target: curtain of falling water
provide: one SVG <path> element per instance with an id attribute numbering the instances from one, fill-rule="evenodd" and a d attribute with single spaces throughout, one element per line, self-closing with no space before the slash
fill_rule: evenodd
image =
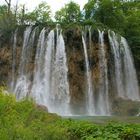
<path id="1" fill-rule="evenodd" d="M 69 105 L 70 99 L 69 87 L 68 76 L 67 57 L 66 59 L 66 56 L 65 45 L 63 37 L 61 32 L 61 30 L 59 35 L 58 30 L 57 28 L 57 43 L 56 47 L 55 62 L 55 68 L 54 72 L 52 76 L 53 80 L 52 81 L 52 94 L 56 94 L 53 97 L 54 108 L 52 108 L 53 111 L 59 113 L 57 114 L 66 115 L 71 114 L 70 111 Z"/>
<path id="2" fill-rule="evenodd" d="M 124 79 L 125 83 L 125 92 L 126 98 L 133 100 L 140 100 L 139 90 L 138 85 L 137 77 L 136 76 L 136 72 L 133 61 L 132 55 L 129 48 L 128 44 L 125 38 L 121 37 L 121 47 L 123 47 L 123 57 L 124 61 L 123 59 L 124 65 L 124 72 L 125 78 L 124 76 L 125 81 Z"/>
<path id="3" fill-rule="evenodd" d="M 140 98 L 139 92 L 138 83 L 136 76 L 136 71 L 134 67 L 132 56 L 128 45 L 126 40 L 122 37 L 121 36 L 120 42 L 117 36 L 114 32 L 110 31 L 109 30 L 108 34 L 111 47 L 113 55 L 114 55 L 115 71 L 115 78 L 117 90 L 118 96 L 124 99 L 139 100 Z"/>
<path id="4" fill-rule="evenodd" d="M 44 93 L 44 85 L 43 81 L 44 83 L 43 77 L 44 79 L 44 64 L 45 58 L 44 56 L 45 52 L 44 54 L 45 50 L 45 35 L 46 31 L 44 27 L 40 33 L 37 46 L 36 50 L 35 61 L 34 75 L 33 84 L 31 92 L 31 94 L 35 99 L 37 103 L 41 104 L 45 104 L 46 102 L 45 96 Z"/>
<path id="5" fill-rule="evenodd" d="M 97 104 L 97 110 L 96 110 L 98 115 L 110 115 L 109 106 L 108 91 L 108 69 L 107 62 L 106 53 L 104 41 L 104 31 L 102 31 L 98 30 L 99 36 L 99 46 L 100 44 L 99 53 L 99 73 L 100 71 L 99 84 L 100 84 L 99 87 L 98 99 Z"/>
<path id="6" fill-rule="evenodd" d="M 34 41 L 35 33 L 35 29 L 32 33 L 31 35 L 32 27 L 33 26 L 28 26 L 30 27 L 27 27 L 24 33 L 23 45 L 21 55 L 19 67 L 19 71 L 18 76 L 14 90 L 14 92 L 16 95 L 17 99 L 20 99 L 26 96 L 27 96 L 27 95 L 29 91 L 30 82 L 29 79 L 29 73 L 27 73 L 27 66 L 29 59 L 32 56 L 28 56 L 32 54 L 27 52 L 31 51 L 30 50 L 30 47 L 33 47 L 32 42 Z"/>
<path id="7" fill-rule="evenodd" d="M 46 40 L 45 37 L 45 29 L 43 29 L 40 34 L 39 41 L 38 39 L 38 44 L 36 54 L 35 66 L 34 79 L 32 91 L 32 95 L 38 103 L 44 105 L 48 107 L 49 112 L 54 112 L 61 115 L 66 115 L 70 114 L 69 103 L 70 99 L 69 90 L 69 86 L 67 74 L 68 72 L 66 55 L 65 48 L 64 40 L 61 32 L 59 35 L 57 31 L 57 36 L 56 53 L 54 47 L 55 42 L 54 37 L 54 31 L 52 30 L 49 34 Z M 46 51 L 45 52 L 45 53 L 42 52 Z M 45 50 L 43 49 L 46 48 Z"/>
<path id="8" fill-rule="evenodd" d="M 95 110 L 94 106 L 95 108 L 94 102 L 93 87 L 92 88 L 91 74 L 89 66 L 89 62 L 88 58 L 87 49 L 86 43 L 83 35 L 82 34 L 82 39 L 84 51 L 85 61 L 86 66 L 86 70 L 87 84 L 87 90 L 86 95 L 87 101 L 86 99 L 87 104 L 86 102 L 87 106 L 87 109 L 88 115 L 97 115 L 95 114 Z"/>
<path id="9" fill-rule="evenodd" d="M 109 30 L 108 35 L 110 44 L 112 53 L 114 57 L 115 71 L 115 81 L 117 93 L 119 97 L 125 98 L 124 86 L 123 81 L 122 65 L 121 57 L 120 53 L 119 42 L 117 41 L 117 37 L 114 32 L 110 31 Z"/>
<path id="10" fill-rule="evenodd" d="M 15 78 L 16 74 L 15 76 L 16 70 L 16 54 L 17 40 L 17 30 L 18 32 L 17 28 L 14 34 L 14 36 L 13 40 L 14 38 L 13 42 L 12 55 L 12 75 L 11 88 L 12 92 L 13 91 L 15 86 L 15 81 L 16 79 Z"/>

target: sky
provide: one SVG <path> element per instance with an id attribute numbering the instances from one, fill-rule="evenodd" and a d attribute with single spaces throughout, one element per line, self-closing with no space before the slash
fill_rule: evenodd
<path id="1" fill-rule="evenodd" d="M 19 6 L 21 4 L 25 4 L 26 8 L 30 11 L 31 11 L 42 1 L 46 1 L 51 7 L 51 9 L 53 14 L 67 3 L 71 1 L 71 0 L 10 0 L 12 1 L 12 5 L 16 5 L 17 1 L 18 1 Z M 82 9 L 86 2 L 87 4 L 88 0 L 72 0 L 73 1 L 79 4 L 81 9 Z M 5 0 L 0 0 L 0 4 L 5 4 Z"/>

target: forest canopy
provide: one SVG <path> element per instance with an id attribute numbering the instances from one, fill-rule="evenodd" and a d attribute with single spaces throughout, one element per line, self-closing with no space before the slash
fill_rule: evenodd
<path id="1" fill-rule="evenodd" d="M 0 37 L 2 33 L 6 31 L 5 30 L 11 31 L 11 30 L 15 29 L 16 26 L 23 25 L 49 24 L 58 23 L 65 25 L 72 23 L 77 23 L 83 25 L 100 25 L 104 28 L 113 30 L 119 33 L 124 36 L 128 39 L 130 45 L 133 46 L 138 49 L 140 45 L 140 9 L 140 2 L 137 0 L 99 0 L 101 1 L 95 0 L 89 0 L 85 5 L 83 9 L 81 11 L 79 5 L 73 1 L 71 1 L 59 10 L 57 11 L 53 17 L 51 9 L 48 3 L 44 2 L 41 2 L 34 10 L 30 11 L 29 12 L 25 5 L 18 5 L 12 6 L 11 4 L 11 0 L 7 1 L 8 0 L 5 0 L 5 5 L 0 5 L 0 32 L 1 30 Z"/>

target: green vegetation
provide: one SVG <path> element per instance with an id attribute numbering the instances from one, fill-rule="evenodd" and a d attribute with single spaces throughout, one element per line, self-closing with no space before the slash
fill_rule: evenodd
<path id="1" fill-rule="evenodd" d="M 5 41 L 10 40 L 11 34 L 18 26 L 33 25 L 54 25 L 55 22 L 62 24 L 66 28 L 72 28 L 72 26 L 86 25 L 90 25 L 94 27 L 101 27 L 107 29 L 111 29 L 121 34 L 126 37 L 129 42 L 135 58 L 138 68 L 140 65 L 140 4 L 139 0 L 99 0 L 101 1 L 93 0 L 89 0 L 82 11 L 80 10 L 80 6 L 76 3 L 72 1 L 67 4 L 55 14 L 55 20 L 53 21 L 51 12 L 50 7 L 46 2 L 42 2 L 32 11 L 28 12 L 26 9 L 26 5 L 18 6 L 17 4 L 14 9 L 11 5 L 11 0 L 8 1 L 10 2 L 6 2 L 7 5 L 0 5 L 0 44 Z M 44 107 L 36 105 L 32 100 L 26 99 L 16 103 L 15 97 L 11 95 L 7 95 L 7 93 L 1 87 L 0 92 L 0 139 L 3 140 L 108 140 L 140 140 L 140 124 L 136 124 L 116 123 L 115 122 L 99 125 L 87 122 L 82 121 L 78 121 L 70 119 L 63 119 L 55 114 L 51 114 L 47 113 Z"/>
<path id="2" fill-rule="evenodd" d="M 3 36 L 8 40 L 7 37 L 8 36 L 10 32 L 14 31 L 17 26 L 24 25 L 37 25 L 41 24 L 46 25 L 54 25 L 55 22 L 68 26 L 68 24 L 70 24 L 74 23 L 78 25 L 92 25 L 95 27 L 100 27 L 100 26 L 106 29 L 111 29 L 117 32 L 126 37 L 131 47 L 135 57 L 138 62 L 140 61 L 140 25 L 140 2 L 137 0 L 128 0 L 130 1 L 122 0 L 99 0 L 101 1 L 93 0 L 89 0 L 85 5 L 83 9 L 84 10 L 80 10 L 80 6 L 76 3 L 72 1 L 71 1 L 54 14 L 55 19 L 52 18 L 52 14 L 50 8 L 50 7 L 46 2 L 42 2 L 32 11 L 28 12 L 26 5 L 19 6 L 17 5 L 13 8 L 11 4 L 11 0 L 8 1 L 4 3 L 8 5 L 1 5 L 0 8 L 0 36 L 4 41 Z"/>
<path id="3" fill-rule="evenodd" d="M 65 23 L 76 22 L 80 22 L 81 18 L 82 20 L 82 15 L 80 10 L 80 6 L 77 4 L 71 1 L 70 3 L 65 5 L 66 6 L 60 9 L 60 10 L 56 12 L 55 17 L 56 21 L 60 22 L 61 23 Z"/>
<path id="4" fill-rule="evenodd" d="M 54 114 L 50 114 L 45 111 L 42 106 L 37 106 L 32 100 L 28 101 L 30 100 L 25 99 L 17 103 L 13 95 L 8 95 L 6 91 L 5 91 L 1 87 L 0 92 L 0 139 L 5 140 L 139 140 L 140 138 L 140 124 L 129 124 L 110 123 L 102 125 L 93 124 L 88 122 L 69 119 L 63 119 L 60 117 Z"/>
<path id="5" fill-rule="evenodd" d="M 140 3 L 136 0 L 128 0 L 130 1 L 122 0 L 99 0 L 101 1 L 93 0 L 89 0 L 85 5 L 83 9 L 84 10 L 80 10 L 80 6 L 76 3 L 72 1 L 71 1 L 54 14 L 55 19 L 52 18 L 52 15 L 50 7 L 46 2 L 42 2 L 32 11 L 28 12 L 26 5 L 18 6 L 19 5 L 14 6 L 14 8 L 10 5 L 11 0 L 9 0 L 9 3 L 4 3 L 8 5 L 1 5 L 0 8 L 0 33 L 2 29 L 3 30 L 13 30 L 13 27 L 17 27 L 14 25 L 31 25 L 40 24 L 47 25 L 54 24 L 54 22 L 58 22 L 59 23 L 67 26 L 67 24 L 75 23 L 83 25 L 100 25 L 107 29 L 111 29 L 116 31 L 125 36 L 128 40 L 131 46 L 138 50 L 140 45 L 140 9 Z"/>
<path id="6" fill-rule="evenodd" d="M 20 14 L 19 19 L 22 25 L 23 24 L 37 24 L 46 22 L 50 22 L 51 20 L 51 10 L 49 5 L 45 2 L 41 2 L 33 11 L 28 13 L 24 13 L 24 17 L 23 15 L 19 13 Z"/>

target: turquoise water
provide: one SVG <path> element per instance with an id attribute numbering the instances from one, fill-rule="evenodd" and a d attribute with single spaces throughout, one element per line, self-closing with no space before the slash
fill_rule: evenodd
<path id="1" fill-rule="evenodd" d="M 140 125 L 140 117 L 135 116 L 133 117 L 127 117 L 129 116 L 124 117 L 112 116 L 65 116 L 62 118 L 68 118 L 76 120 L 82 120 L 87 121 L 98 124 L 103 124 L 111 122 L 115 122 L 126 123 L 134 123 L 132 124 L 136 123 L 139 123 Z"/>

